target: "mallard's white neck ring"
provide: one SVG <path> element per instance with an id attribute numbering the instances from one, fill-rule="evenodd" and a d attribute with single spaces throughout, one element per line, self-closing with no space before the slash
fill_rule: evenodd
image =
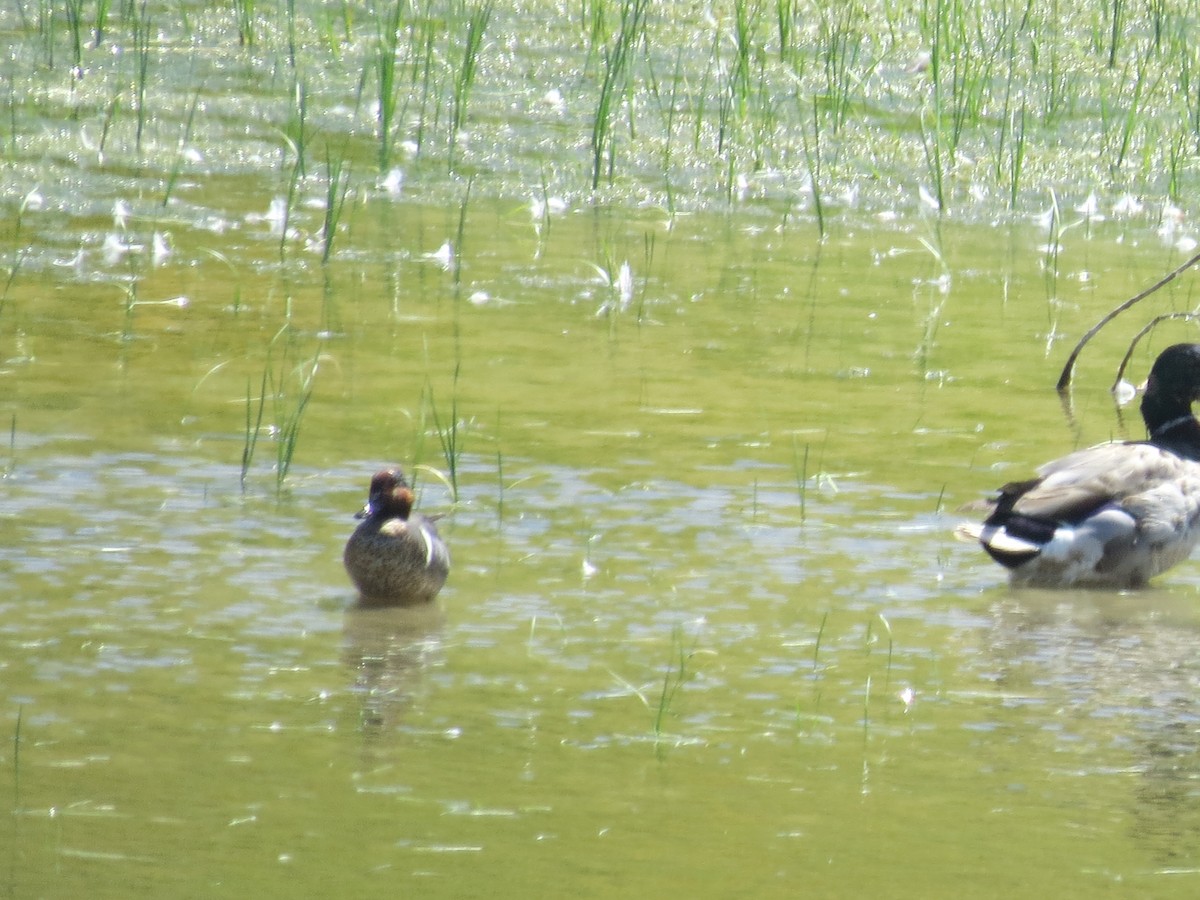
<path id="1" fill-rule="evenodd" d="M 1194 416 L 1190 414 L 1185 414 L 1170 420 L 1157 427 L 1150 435 L 1151 438 L 1157 438 L 1179 425 L 1194 419 Z"/>

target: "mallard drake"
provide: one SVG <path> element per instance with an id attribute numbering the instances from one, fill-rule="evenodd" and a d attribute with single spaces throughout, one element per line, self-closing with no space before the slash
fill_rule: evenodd
<path id="1" fill-rule="evenodd" d="M 389 468 L 379 472 L 371 479 L 368 503 L 355 517 L 364 519 L 348 540 L 343 555 L 344 566 L 361 595 L 360 603 L 364 606 L 395 606 L 419 604 L 433 600 L 445 582 L 449 571 L 449 554 L 431 519 L 413 512 L 414 494 L 399 468 Z"/>
<path id="2" fill-rule="evenodd" d="M 1047 587 L 1089 586 L 1135 588 L 1187 558 L 1200 537 L 1200 424 L 1191 412 L 1191 404 L 1200 398 L 1200 344 L 1178 344 L 1165 349 L 1155 361 L 1144 389 L 1141 411 L 1149 437 L 1146 441 L 1112 442 L 1081 450 L 1038 468 L 1036 478 L 1006 484 L 987 505 L 991 512 L 982 524 L 962 524 L 955 532 L 962 538 L 979 541 L 992 558 L 1010 570 L 1013 585 Z"/>

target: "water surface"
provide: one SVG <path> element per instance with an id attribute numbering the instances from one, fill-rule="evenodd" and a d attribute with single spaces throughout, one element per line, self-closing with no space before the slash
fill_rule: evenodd
<path id="1" fill-rule="evenodd" d="M 15 270 L 0 307 L 0 682 L 1 885 L 15 896 L 344 895 L 378 889 L 435 896 L 796 896 L 1194 895 L 1196 874 L 1197 567 L 1186 563 L 1138 594 L 1009 591 L 997 566 L 950 536 L 961 505 L 1079 445 L 1143 433 L 1132 409 L 1116 410 L 1106 390 L 1129 337 L 1150 315 L 1194 306 L 1188 278 L 1155 297 L 1136 324 L 1114 325 L 1083 355 L 1069 417 L 1051 388 L 1070 345 L 1100 314 L 1182 261 L 1181 235 L 1152 214 L 1080 218 L 1048 253 L 1048 223 L 1029 216 L 938 217 L 931 209 L 842 208 L 826 226 L 772 198 L 669 209 L 567 195 L 542 216 L 535 190 L 408 167 L 402 192 L 357 175 L 331 260 L 322 265 L 320 155 L 284 232 L 270 205 L 288 187 L 277 136 L 220 85 L 245 90 L 262 57 L 237 65 L 197 55 L 197 81 L 236 123 L 202 115 L 189 141 L 204 152 L 160 203 L 175 157 L 146 153 L 143 168 L 42 155 L 46 134 L 31 111 L 4 163 L 4 196 L 12 217 L 0 253 Z M 440 514 L 455 566 L 437 606 L 417 611 L 358 612 L 339 557 L 373 470 L 390 462 L 415 473 L 422 509 Z M 1142 379 L 1156 350 L 1193 332 L 1172 322 L 1135 353 L 1132 378 Z M 42 109 L 75 142 L 95 128 Z M 278 448 L 298 414 L 299 432 L 283 478 Z M 354 171 L 370 171 L 369 136 L 358 135 Z M 192 91 L 158 87 L 184 110 Z M 262 94 L 283 104 L 287 77 Z M 133 139 L 124 113 L 113 140 Z"/>

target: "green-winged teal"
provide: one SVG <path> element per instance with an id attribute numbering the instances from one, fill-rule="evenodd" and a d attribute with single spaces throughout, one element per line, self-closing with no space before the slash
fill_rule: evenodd
<path id="1" fill-rule="evenodd" d="M 449 554 L 431 519 L 413 512 L 414 494 L 399 468 L 390 468 L 377 473 L 371 480 L 368 503 L 356 516 L 362 520 L 347 542 L 343 558 L 346 570 L 359 590 L 363 606 L 392 606 L 420 604 L 433 600 L 445 582 L 449 571 Z"/>

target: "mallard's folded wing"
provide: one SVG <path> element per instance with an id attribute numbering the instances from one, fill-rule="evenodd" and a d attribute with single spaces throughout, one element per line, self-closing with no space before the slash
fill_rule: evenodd
<path id="1" fill-rule="evenodd" d="M 1148 444 L 1112 443 L 1081 450 L 1039 468 L 1040 479 L 1010 486 L 1018 490 L 1002 489 L 998 508 L 1006 508 L 1012 514 L 1065 523 L 1078 522 L 1111 503 L 1124 506 L 1126 501 L 1153 491 L 1155 497 L 1169 501 L 1188 491 L 1188 481 L 1200 476 L 1200 465 Z"/>

